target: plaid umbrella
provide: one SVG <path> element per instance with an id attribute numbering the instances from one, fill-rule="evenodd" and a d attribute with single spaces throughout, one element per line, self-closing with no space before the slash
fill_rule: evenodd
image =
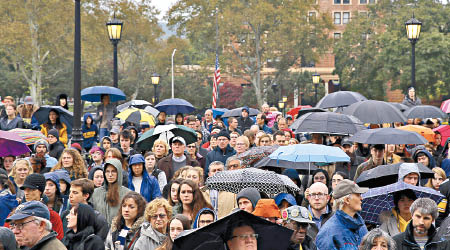
<path id="1" fill-rule="evenodd" d="M 46 139 L 46 138 L 41 132 L 37 130 L 25 129 L 16 128 L 9 131 L 12 132 L 13 132 L 18 135 L 23 139 L 27 146 L 36 144 L 35 143 L 35 142 L 41 139 Z"/>
<path id="2" fill-rule="evenodd" d="M 414 186 L 403 182 L 399 182 L 385 186 L 371 189 L 367 192 L 362 195 L 363 199 L 362 204 L 362 210 L 360 213 L 362 217 L 366 223 L 379 224 L 378 217 L 381 212 L 391 210 L 394 206 L 393 193 L 400 191 L 407 190 L 412 190 L 415 194 L 417 198 L 429 198 L 433 199 L 438 204 L 444 196 L 437 191 L 427 187 Z"/>
<path id="3" fill-rule="evenodd" d="M 278 174 L 274 172 L 253 168 L 245 168 L 245 169 L 222 171 L 206 179 L 206 187 L 211 190 L 226 191 L 238 194 L 243 188 L 252 187 L 256 188 L 259 192 L 263 192 L 267 194 L 289 193 L 300 192 L 300 188 L 291 180 L 286 176 Z"/>
<path id="4" fill-rule="evenodd" d="M 245 167 L 249 167 L 251 166 L 258 161 L 265 157 L 266 157 L 276 150 L 279 146 L 277 145 L 273 145 L 275 146 L 262 146 L 250 148 L 250 149 L 238 155 L 237 157 L 242 161 L 242 165 Z"/>

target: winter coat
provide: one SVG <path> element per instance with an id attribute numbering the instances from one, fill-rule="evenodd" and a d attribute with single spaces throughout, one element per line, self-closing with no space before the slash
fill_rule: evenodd
<path id="1" fill-rule="evenodd" d="M 29 249 L 30 250 L 56 250 L 54 249 L 63 250 L 67 250 L 67 249 L 61 241 L 56 238 L 56 233 L 52 231 L 53 232 L 51 232 L 40 240 L 39 242 Z"/>
<path id="2" fill-rule="evenodd" d="M 12 121 L 8 123 L 8 118 L 7 116 L 5 117 L 0 119 L 0 130 L 8 131 L 9 130 L 17 128 L 24 128 L 24 123 L 21 117 L 16 116 Z"/>
<path id="3" fill-rule="evenodd" d="M 204 214 L 205 211 L 209 211 L 213 213 L 214 215 L 214 221 L 217 221 L 218 217 L 217 219 L 217 213 L 213 210 L 209 208 L 203 208 L 201 209 L 200 209 L 195 218 L 194 223 L 193 221 L 193 226 L 192 228 L 194 229 L 199 228 L 199 224 L 198 226 L 200 216 L 203 214 Z"/>
<path id="4" fill-rule="evenodd" d="M 317 249 L 322 250 L 348 250 L 352 249 L 357 250 L 361 242 L 362 238 L 366 235 L 368 231 L 361 216 L 356 212 L 355 217 L 351 217 L 345 213 L 341 210 L 338 210 L 323 226 L 319 232 L 316 238 L 316 243 Z"/>
<path id="5" fill-rule="evenodd" d="M 438 217 L 436 220 L 436 225 L 439 226 L 448 216 L 450 212 L 450 205 L 448 201 L 450 200 L 450 183 L 449 179 L 448 179 L 441 183 L 441 184 L 439 188 L 439 192 L 446 197 L 438 204 L 438 209 L 439 213 Z"/>
<path id="6" fill-rule="evenodd" d="M 94 143 L 98 142 L 98 129 L 97 125 L 93 123 L 94 122 L 93 117 L 91 113 L 87 113 L 84 115 L 82 128 L 83 144 L 83 148 L 88 149 L 90 149 L 94 144 Z M 88 117 L 90 117 L 92 121 L 92 124 L 88 128 L 86 121 Z"/>
<path id="7" fill-rule="evenodd" d="M 357 168 L 355 173 L 354 180 L 356 181 L 358 177 L 362 174 L 362 172 L 372 169 L 378 166 L 380 166 L 375 164 L 372 158 L 369 158 L 369 160 L 360 164 Z M 384 161 L 383 159 L 383 163 L 379 165 L 383 165 L 384 165 Z"/>
<path id="8" fill-rule="evenodd" d="M 260 130 L 267 134 L 273 134 L 273 130 L 268 126 L 265 124 L 261 127 L 260 125 L 259 128 Z"/>
<path id="9" fill-rule="evenodd" d="M 136 250 L 154 250 L 162 245 L 167 237 L 167 236 L 154 229 L 153 228 L 149 222 L 144 222 L 141 227 L 140 237 L 139 238 L 136 242 L 134 248 Z"/>
<path id="10" fill-rule="evenodd" d="M 339 171 L 343 172 L 347 174 L 348 178 L 352 180 L 354 177 L 357 169 L 360 164 L 364 163 L 364 159 L 365 160 L 363 157 L 357 156 L 355 152 L 353 152 L 349 155 L 350 159 L 350 162 L 336 162 L 336 166 L 335 170 L 336 172 Z"/>
<path id="11" fill-rule="evenodd" d="M 322 219 L 320 222 L 320 228 L 322 228 L 325 223 L 334 215 L 334 213 L 330 205 L 327 205 L 328 209 L 328 211 L 321 215 Z M 312 224 L 308 229 L 308 234 L 315 242 L 319 230 L 318 226 L 316 224 Z M 314 216 L 312 213 L 310 205 L 308 205 L 308 209 L 310 212 L 312 216 Z"/>
<path id="12" fill-rule="evenodd" d="M 141 227 L 144 222 L 144 217 L 140 217 L 134 222 L 132 226 L 129 230 L 126 237 L 125 243 L 124 250 L 129 250 L 134 249 L 136 242 L 140 236 L 141 232 Z M 109 230 L 108 235 L 105 244 L 105 248 L 108 250 L 114 250 L 115 248 L 114 244 L 118 239 L 119 234 L 122 229 L 116 227 L 117 223 L 118 217 L 115 217 L 112 222 L 110 232 Z"/>
<path id="13" fill-rule="evenodd" d="M 450 217 L 447 217 L 440 225 L 440 226 L 437 231 L 437 237 L 441 238 L 445 238 L 446 240 L 450 240 Z"/>
<path id="14" fill-rule="evenodd" d="M 105 180 L 103 186 L 95 189 L 90 201 L 93 205 L 94 209 L 98 211 L 103 215 L 104 215 L 108 223 L 110 225 L 113 219 L 117 214 L 119 209 L 120 204 L 113 207 L 108 204 L 106 200 L 106 196 L 108 191 L 108 183 L 105 176 Z M 120 161 L 116 160 L 111 162 L 115 163 L 112 165 L 116 168 L 118 175 L 116 183 L 119 187 L 119 201 L 123 200 L 122 199 L 130 190 L 122 185 L 123 178 L 122 167 Z"/>
<path id="15" fill-rule="evenodd" d="M 205 175 L 208 175 L 209 171 L 209 166 L 212 162 L 217 161 L 219 161 L 223 163 L 224 164 L 226 164 L 226 160 L 230 157 L 236 154 L 236 151 L 228 144 L 224 152 L 223 150 L 218 147 L 220 146 L 215 147 L 214 150 L 213 150 L 207 154 L 206 158 L 205 171 Z"/>
<path id="16" fill-rule="evenodd" d="M 414 101 L 411 99 L 410 99 L 408 95 L 406 95 L 402 103 L 403 104 L 409 107 L 409 108 L 413 107 L 417 105 L 422 105 L 421 99 L 420 98 L 416 96 Z"/>
<path id="17" fill-rule="evenodd" d="M 62 242 L 66 246 L 68 250 L 97 250 L 106 249 L 103 240 L 98 236 L 94 234 L 94 230 L 92 226 L 90 226 L 76 233 L 70 229 L 66 232 L 66 236 L 64 238 Z"/>
<path id="18" fill-rule="evenodd" d="M 393 239 L 396 243 L 397 250 L 421 250 L 420 246 L 416 243 L 413 232 L 412 221 L 408 225 L 405 232 L 399 234 L 393 237 Z M 450 249 L 450 242 L 438 236 L 434 225 L 432 225 L 428 231 L 428 236 L 429 238 L 424 248 L 426 250 L 446 250 Z"/>
<path id="19" fill-rule="evenodd" d="M 16 240 L 13 232 L 9 229 L 4 227 L 0 227 L 0 242 L 3 246 L 3 249 L 8 250 L 15 250 L 17 249 Z"/>
<path id="20" fill-rule="evenodd" d="M 61 121 L 62 128 L 58 129 L 59 137 L 58 141 L 59 140 L 65 146 L 67 146 L 68 140 L 68 138 L 67 125 L 62 122 Z M 48 136 L 48 131 L 53 128 L 46 123 L 41 125 L 41 131 L 43 135 Z"/>
<path id="21" fill-rule="evenodd" d="M 237 118 L 238 124 L 238 129 L 245 132 L 245 130 L 251 129 L 250 128 L 254 123 L 254 122 L 249 116 L 245 118 L 241 116 L 242 117 Z"/>
<path id="22" fill-rule="evenodd" d="M 436 162 L 434 158 L 431 153 L 422 146 L 417 146 L 417 147 L 413 149 L 413 153 L 414 152 L 412 157 L 414 161 L 415 162 L 419 162 L 417 161 L 418 155 L 419 153 L 423 153 L 428 157 L 429 161 L 429 165 L 425 167 L 427 167 L 430 169 L 434 168 L 436 166 Z"/>
<path id="23" fill-rule="evenodd" d="M 93 224 L 94 233 L 102 239 L 103 242 L 106 238 L 109 230 L 109 225 L 105 218 L 101 213 L 96 210 L 94 210 L 95 218 Z M 61 217 L 62 219 L 63 228 L 64 232 L 67 232 L 67 226 L 68 222 L 67 220 L 67 216 L 70 212 L 70 210 L 65 210 L 67 211 L 64 211 Z M 93 207 L 92 205 L 88 203 L 89 206 Z"/>
<path id="24" fill-rule="evenodd" d="M 100 116 L 100 112 L 103 112 L 104 106 L 102 102 L 101 104 L 97 106 L 96 120 L 95 121 L 98 125 L 99 129 L 103 116 L 106 115 L 107 125 L 108 123 L 108 130 L 111 130 L 112 125 L 110 121 L 117 115 L 117 110 L 115 105 L 111 103 L 109 103 L 106 107 L 106 114 L 104 112 L 102 116 Z"/>
<path id="25" fill-rule="evenodd" d="M 172 178 L 175 171 L 173 169 L 172 161 L 173 153 L 172 153 L 158 161 L 158 163 L 157 164 L 159 169 L 165 172 L 167 179 L 167 181 L 170 181 Z M 194 160 L 187 155 L 185 153 L 186 159 L 186 166 L 199 166 L 199 163 L 195 160 Z"/>
<path id="26" fill-rule="evenodd" d="M 6 189 L 0 192 L 0 226 L 3 226 L 6 219 L 13 209 L 14 209 L 18 206 L 18 202 L 16 199 L 16 195 L 12 194 L 9 189 Z"/>
<path id="27" fill-rule="evenodd" d="M 63 143 L 58 140 L 58 141 L 52 144 L 49 144 L 49 154 L 50 156 L 56 158 L 54 159 L 58 159 L 60 158 L 62 153 L 65 148 Z"/>
<path id="28" fill-rule="evenodd" d="M 132 167 L 129 167 L 128 174 L 128 187 L 131 191 L 135 191 L 139 193 L 144 197 L 147 202 L 149 202 L 158 197 L 161 197 L 161 193 L 158 181 L 155 177 L 148 174 L 145 168 L 143 169 L 142 180 L 140 190 L 135 190 L 135 188 L 132 180 L 133 178 Z"/>

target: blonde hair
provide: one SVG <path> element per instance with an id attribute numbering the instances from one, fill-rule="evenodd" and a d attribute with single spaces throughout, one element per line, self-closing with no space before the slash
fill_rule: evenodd
<path id="1" fill-rule="evenodd" d="M 181 174 L 185 171 L 186 171 L 190 168 L 192 168 L 192 166 L 185 166 L 183 167 L 182 167 L 176 171 L 175 172 L 172 178 L 172 180 L 176 180 L 175 179 L 181 178 Z"/>
<path id="2" fill-rule="evenodd" d="M 156 139 L 154 143 L 152 148 L 152 152 L 156 152 L 156 145 L 161 144 L 164 146 L 165 150 L 163 156 L 167 156 L 167 155 L 169 151 L 169 146 L 166 141 L 165 141 L 161 139 Z"/>
<path id="3" fill-rule="evenodd" d="M 166 212 L 169 221 L 172 217 L 172 207 L 166 199 L 162 198 L 157 198 L 148 203 L 145 209 L 144 218 L 148 221 L 150 221 L 150 217 L 153 215 L 155 215 L 158 209 L 159 208 L 163 207 Z"/>
<path id="4" fill-rule="evenodd" d="M 20 162 L 25 162 L 26 165 L 29 171 L 28 174 L 29 175 L 33 173 L 33 169 L 31 164 L 29 160 L 21 158 L 22 159 L 17 159 L 13 162 L 13 166 L 9 175 L 9 176 L 14 178 L 15 180 L 16 178 L 16 174 L 17 164 Z"/>
<path id="5" fill-rule="evenodd" d="M 250 143 L 248 137 L 246 136 L 239 136 L 236 140 L 236 141 L 239 140 L 243 140 L 246 145 L 247 149 L 248 148 L 250 147 Z"/>
<path id="6" fill-rule="evenodd" d="M 82 157 L 78 151 L 78 150 L 70 148 L 66 148 L 62 153 L 57 164 L 55 166 L 51 171 L 59 170 L 60 169 L 64 169 L 63 165 L 62 164 L 63 155 L 66 154 L 70 154 L 73 159 L 73 164 L 71 168 L 72 168 L 69 172 L 71 179 L 87 178 L 88 176 L 85 164 L 85 162 Z"/>
<path id="7" fill-rule="evenodd" d="M 437 174 L 445 180 L 447 178 L 445 172 L 442 168 L 438 167 L 435 167 L 431 170 L 436 174 Z M 429 178 L 428 182 L 423 186 L 431 188 L 435 189 L 434 188 L 432 184 L 432 180 L 434 177 L 433 178 Z"/>

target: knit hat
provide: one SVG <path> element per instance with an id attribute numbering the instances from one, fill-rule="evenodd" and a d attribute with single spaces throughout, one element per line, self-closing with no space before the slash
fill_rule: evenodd
<path id="1" fill-rule="evenodd" d="M 34 150 L 36 153 L 37 146 L 41 145 L 45 145 L 48 153 L 49 151 L 49 145 L 47 141 L 43 139 L 39 139 L 39 140 L 35 142 L 34 146 Z"/>
<path id="2" fill-rule="evenodd" d="M 257 204 L 252 214 L 256 216 L 258 216 L 268 218 L 281 218 L 281 213 L 278 207 L 273 199 L 260 199 Z"/>
<path id="3" fill-rule="evenodd" d="M 59 133 L 57 129 L 51 129 L 48 131 L 48 135 L 52 135 L 58 139 L 59 141 Z"/>
<path id="4" fill-rule="evenodd" d="M 249 187 L 241 190 L 237 195 L 236 202 L 238 203 L 241 198 L 245 198 L 249 199 L 252 204 L 253 208 L 257 207 L 256 206 L 256 205 L 261 198 L 259 191 L 255 188 L 251 187 Z"/>
<path id="5" fill-rule="evenodd" d="M 78 150 L 79 153 L 81 154 L 83 150 L 82 149 L 82 148 L 79 143 L 72 143 L 71 146 L 71 148 Z"/>
<path id="6" fill-rule="evenodd" d="M 36 189 L 37 189 L 42 193 L 44 192 L 46 184 L 46 181 L 44 175 L 35 173 L 33 173 L 26 177 L 24 183 L 20 189 L 24 190 L 25 188 Z"/>
<path id="7" fill-rule="evenodd" d="M 230 136 L 228 132 L 225 130 L 221 130 L 220 132 L 214 135 L 216 139 L 217 138 L 218 138 L 222 136 L 222 137 L 226 137 L 229 141 L 230 140 Z"/>

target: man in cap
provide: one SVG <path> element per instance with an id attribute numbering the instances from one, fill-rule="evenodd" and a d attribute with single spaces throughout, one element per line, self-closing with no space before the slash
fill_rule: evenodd
<path id="1" fill-rule="evenodd" d="M 111 147 L 118 148 L 118 149 L 120 148 L 120 144 L 119 137 L 120 131 L 119 126 L 113 126 L 109 132 L 110 132 L 110 134 L 109 136 L 111 140 Z"/>
<path id="2" fill-rule="evenodd" d="M 340 147 L 350 158 L 350 162 L 337 162 L 336 165 L 336 171 L 340 171 L 346 173 L 349 179 L 353 179 L 357 170 L 358 166 L 364 162 L 364 158 L 357 155 L 354 151 L 353 143 L 351 142 L 346 138 L 341 141 L 341 145 Z"/>
<path id="3" fill-rule="evenodd" d="M 369 188 L 360 188 L 357 184 L 350 180 L 344 178 L 336 187 L 333 194 L 335 214 L 322 226 L 316 238 L 316 244 L 318 249 L 353 249 L 357 250 L 363 237 L 368 231 L 362 218 L 359 213 L 362 209 L 362 199 L 361 194 L 367 192 Z"/>
<path id="4" fill-rule="evenodd" d="M 357 169 L 354 178 L 355 182 L 359 176 L 360 176 L 362 172 L 372 169 L 380 165 L 384 165 L 384 156 L 385 148 L 384 144 L 375 144 L 370 146 L 370 151 L 371 157 L 365 162 L 360 164 Z"/>
<path id="5" fill-rule="evenodd" d="M 43 139 L 39 139 L 41 140 L 36 141 L 34 145 L 34 150 L 36 154 L 37 157 L 44 157 L 46 161 L 46 167 L 53 168 L 58 162 L 59 161 L 55 158 L 49 155 L 49 145 L 47 141 Z"/>
<path id="6" fill-rule="evenodd" d="M 38 201 L 30 201 L 22 204 L 17 207 L 13 215 L 7 219 L 7 221 L 15 236 L 19 246 L 34 250 L 41 250 L 66 249 L 66 248 L 57 238 L 56 232 L 52 231 L 52 224 L 50 221 L 50 214 L 48 208 L 42 203 Z"/>
<path id="7" fill-rule="evenodd" d="M 250 129 L 250 128 L 254 123 L 254 122 L 249 116 L 249 108 L 245 106 L 245 107 L 242 108 L 241 112 L 241 116 L 237 119 L 238 121 L 238 128 L 241 130 L 239 131 L 245 132 L 245 130 Z"/>
<path id="8" fill-rule="evenodd" d="M 255 209 L 258 202 L 261 198 L 259 191 L 255 188 L 251 187 L 242 189 L 238 194 L 237 193 L 236 200 L 237 206 L 242 210 L 252 213 Z"/>
<path id="9" fill-rule="evenodd" d="M 230 137 L 229 133 L 225 130 L 221 130 L 219 133 L 214 135 L 217 139 L 218 144 L 212 151 L 207 154 L 206 159 L 205 169 L 205 173 L 206 175 L 209 171 L 209 164 L 215 161 L 219 161 L 225 164 L 227 159 L 232 156 L 236 154 L 236 151 L 229 145 Z"/>
<path id="10" fill-rule="evenodd" d="M 288 228 L 294 231 L 291 237 L 291 245 L 289 249 L 295 250 L 299 249 L 306 250 L 311 250 L 316 249 L 313 238 L 306 234 L 309 226 L 315 223 L 311 220 L 311 216 L 306 208 L 296 205 L 288 207 L 281 212 L 283 220 L 283 226 Z"/>
<path id="11" fill-rule="evenodd" d="M 186 142 L 183 137 L 177 136 L 171 139 L 170 142 L 171 148 L 173 153 L 170 154 L 158 161 L 158 168 L 165 172 L 168 181 L 172 179 L 174 173 L 179 169 L 185 166 L 198 166 L 200 165 L 197 161 L 193 159 L 187 154 L 185 154 Z"/>

